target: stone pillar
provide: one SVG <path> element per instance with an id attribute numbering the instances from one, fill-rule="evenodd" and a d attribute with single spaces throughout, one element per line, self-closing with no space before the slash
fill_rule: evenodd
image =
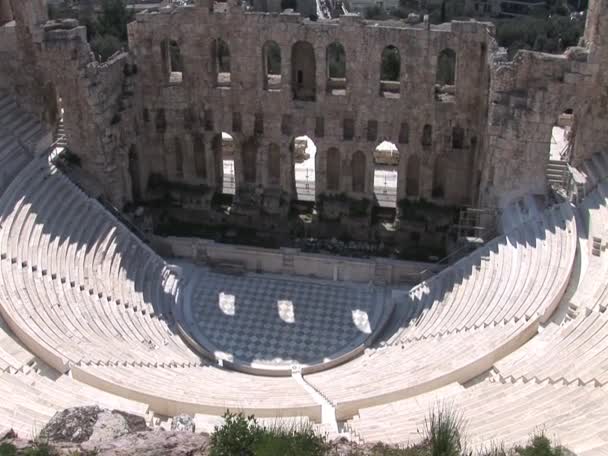
<path id="1" fill-rule="evenodd" d="M 0 24 L 5 24 L 3 23 L 9 22 L 13 20 L 13 16 L 12 9 L 10 4 L 10 0 L 0 0 Z"/>

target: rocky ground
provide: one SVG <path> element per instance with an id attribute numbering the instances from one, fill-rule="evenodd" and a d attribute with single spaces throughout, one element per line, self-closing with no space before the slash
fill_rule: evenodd
<path id="1" fill-rule="evenodd" d="M 209 455 L 209 435 L 204 433 L 196 433 L 191 417 L 183 416 L 174 418 L 171 431 L 149 428 L 142 417 L 128 414 L 120 411 L 102 409 L 94 406 L 67 409 L 56 414 L 43 429 L 35 441 L 23 439 L 11 431 L 0 435 L 0 455 L 3 455 L 2 444 L 10 444 L 15 446 L 18 454 L 26 454 L 26 449 L 49 445 L 50 452 L 35 454 L 95 456 L 205 456 Z M 341 439 L 329 443 L 328 456 L 380 456 L 397 454 L 388 447 L 381 447 L 369 445 L 361 445 Z"/>

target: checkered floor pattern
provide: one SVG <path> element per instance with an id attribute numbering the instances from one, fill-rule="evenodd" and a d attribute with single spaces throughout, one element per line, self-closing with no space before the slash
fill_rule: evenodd
<path id="1" fill-rule="evenodd" d="M 248 364 L 270 364 L 276 366 L 297 364 L 302 365 L 314 365 L 355 347 L 370 336 L 377 328 L 383 312 L 382 290 L 366 285 L 341 285 L 329 282 L 284 279 L 280 277 L 255 274 L 236 276 L 217 273 L 198 267 L 193 276 L 194 287 L 190 298 L 185 301 L 185 314 L 193 336 L 208 350 L 222 353 L 227 360 Z"/>

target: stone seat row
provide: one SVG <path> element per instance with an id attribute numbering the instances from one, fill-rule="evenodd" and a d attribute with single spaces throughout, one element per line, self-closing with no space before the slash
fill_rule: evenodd
<path id="1" fill-rule="evenodd" d="M 603 389 L 594 387 L 530 382 L 505 383 L 484 380 L 466 388 L 457 384 L 452 384 L 438 390 L 412 398 L 383 405 L 360 410 L 359 415 L 348 422 L 348 427 L 364 441 L 375 441 L 380 440 L 391 443 L 416 442 L 422 439 L 420 432 L 424 427 L 429 411 L 441 408 L 451 408 L 461 414 L 468 442 L 474 449 L 489 448 L 497 442 L 504 442 L 505 446 L 525 443 L 532 432 L 544 429 L 548 436 L 557 440 L 579 454 L 597 454 L 596 450 L 608 446 L 608 393 Z"/>
<path id="2" fill-rule="evenodd" d="M 117 297 L 145 288 L 144 284 L 131 284 L 125 289 L 124 283 L 139 277 L 148 283 L 160 284 L 161 274 L 167 270 L 162 260 L 156 256 L 145 259 L 146 248 L 129 232 L 62 176 L 38 161 L 34 161 L 22 171 L 21 175 L 0 198 L 0 247 L 2 251 L 0 295 L 1 311 L 19 338 L 40 358 L 61 371 L 69 370 L 84 382 L 126 397 L 139 397 L 159 413 L 170 415 L 175 411 L 221 414 L 228 408 L 246 410 L 260 416 L 303 415 L 320 420 L 321 408 L 293 378 L 262 378 L 202 365 L 200 359 L 184 345 L 177 335 L 172 334 L 165 321 L 118 302 Z M 170 337 L 169 344 L 160 338 L 164 336 Z"/>
<path id="3" fill-rule="evenodd" d="M 549 317 L 561 299 L 571 273 L 576 247 L 576 228 L 571 207 L 566 204 L 549 209 L 541 219 L 532 220 L 512 233 L 501 237 L 412 291 L 414 297 L 421 289 L 425 303 L 407 303 L 420 308 L 419 315 L 383 348 L 369 351 L 361 357 L 331 370 L 305 376 L 306 380 L 336 405 L 338 417 L 347 418 L 355 414 L 358 408 L 392 401 L 436 388 L 455 380 L 467 381 L 491 367 L 494 362 L 522 345 L 536 333 L 538 325 Z M 477 270 L 474 263 L 486 258 Z"/>
<path id="4" fill-rule="evenodd" d="M 597 311 L 581 312 L 574 320 L 563 326 L 552 324 L 546 327 L 543 332 L 519 350 L 496 363 L 495 372 L 503 378 L 513 381 L 520 379 L 526 380 L 543 381 L 547 380 L 553 383 L 565 383 L 588 384 L 596 386 L 604 386 L 608 381 L 608 372 L 605 367 L 608 363 L 608 316 Z"/>
<path id="5" fill-rule="evenodd" d="M 54 216 L 61 225 L 58 229 L 65 229 L 65 224 L 77 220 L 80 226 L 99 226 L 104 224 L 91 225 L 87 223 L 86 211 L 67 195 L 49 187 L 59 182 L 65 186 L 72 186 L 59 175 L 46 174 L 39 168 L 39 181 L 25 180 L 38 186 L 39 190 L 30 192 L 27 203 L 23 197 L 16 204 L 12 213 L 3 217 L 0 235 L 0 245 L 4 251 L 2 263 L 3 278 L 5 285 L 3 292 L 12 291 L 6 298 L 8 302 L 5 309 L 16 312 L 13 318 L 21 319 L 28 315 L 28 328 L 41 336 L 45 334 L 59 346 L 70 345 L 73 356 L 69 361 L 78 362 L 92 358 L 79 358 L 76 353 L 85 353 L 83 346 L 74 346 L 74 338 L 85 344 L 104 337 L 108 338 L 108 344 L 99 344 L 108 352 L 112 352 L 112 343 L 140 343 L 142 357 L 138 358 L 133 347 L 126 346 L 123 353 L 134 352 L 133 356 L 124 359 L 143 362 L 197 362 L 198 359 L 168 327 L 165 321 L 153 316 L 153 311 L 142 313 L 143 306 L 130 305 L 126 295 L 123 300 L 111 298 L 118 293 L 101 293 L 84 285 L 78 274 L 83 268 L 86 245 L 70 238 L 74 231 L 54 231 Z M 103 278 L 100 269 L 110 271 L 109 260 L 118 265 L 117 254 L 99 267 L 91 271 L 90 276 L 100 282 Z M 42 231 L 55 234 L 53 241 L 46 245 L 37 241 Z M 113 286 L 120 292 L 119 268 L 115 265 L 117 277 L 113 280 L 106 280 L 106 286 Z M 71 206 L 79 209 L 80 217 L 66 217 L 65 211 Z M 60 196 L 45 202 L 45 193 Z M 150 277 L 149 282 L 158 285 L 162 280 Z M 72 192 L 88 202 L 74 187 Z M 45 208 L 51 218 L 45 218 Z M 151 357 L 149 351 L 159 351 Z M 97 214 L 108 215 L 98 209 Z M 49 345 L 40 336 L 42 344 Z M 95 359 L 95 352 L 88 352 Z M 54 365 L 61 370 L 62 365 Z M 45 239 L 51 239 L 50 233 Z"/>
<path id="6" fill-rule="evenodd" d="M 576 225 L 572 208 L 567 204 L 562 204 L 542 213 L 541 217 L 519 226 L 509 233 L 497 238 L 451 267 L 419 286 L 411 290 L 404 305 L 412 309 L 404 323 L 404 327 L 388 342 L 395 344 L 460 330 L 492 325 L 502 322 L 540 315 L 543 322 L 551 315 L 567 284 L 576 251 Z"/>
<path id="7" fill-rule="evenodd" d="M 34 437 L 55 413 L 69 407 L 88 405 L 97 405 L 104 408 L 124 410 L 129 413 L 145 416 L 148 410 L 148 405 L 109 394 L 105 392 L 94 388 L 65 375 L 59 375 L 55 380 L 32 370 L 27 373 L 0 373 L 0 395 L 3 399 L 0 405 L 0 426 L 14 429 L 22 438 Z"/>

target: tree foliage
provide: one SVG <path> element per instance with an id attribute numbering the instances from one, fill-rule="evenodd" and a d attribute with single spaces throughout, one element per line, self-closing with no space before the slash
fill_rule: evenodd
<path id="1" fill-rule="evenodd" d="M 81 18 L 81 22 L 87 26 L 87 33 L 93 50 L 95 54 L 101 61 L 105 61 L 117 51 L 122 48 L 126 48 L 128 43 L 127 24 L 133 20 L 133 12 L 127 8 L 125 0 L 102 0 L 100 15 L 95 19 L 88 17 Z"/>
<path id="2" fill-rule="evenodd" d="M 499 45 L 507 48 L 511 57 L 519 49 L 524 49 L 552 53 L 562 53 L 567 47 L 577 45 L 584 30 L 584 18 L 554 15 L 550 17 L 521 17 L 516 20 L 504 19 L 496 21 L 496 37 Z"/>

